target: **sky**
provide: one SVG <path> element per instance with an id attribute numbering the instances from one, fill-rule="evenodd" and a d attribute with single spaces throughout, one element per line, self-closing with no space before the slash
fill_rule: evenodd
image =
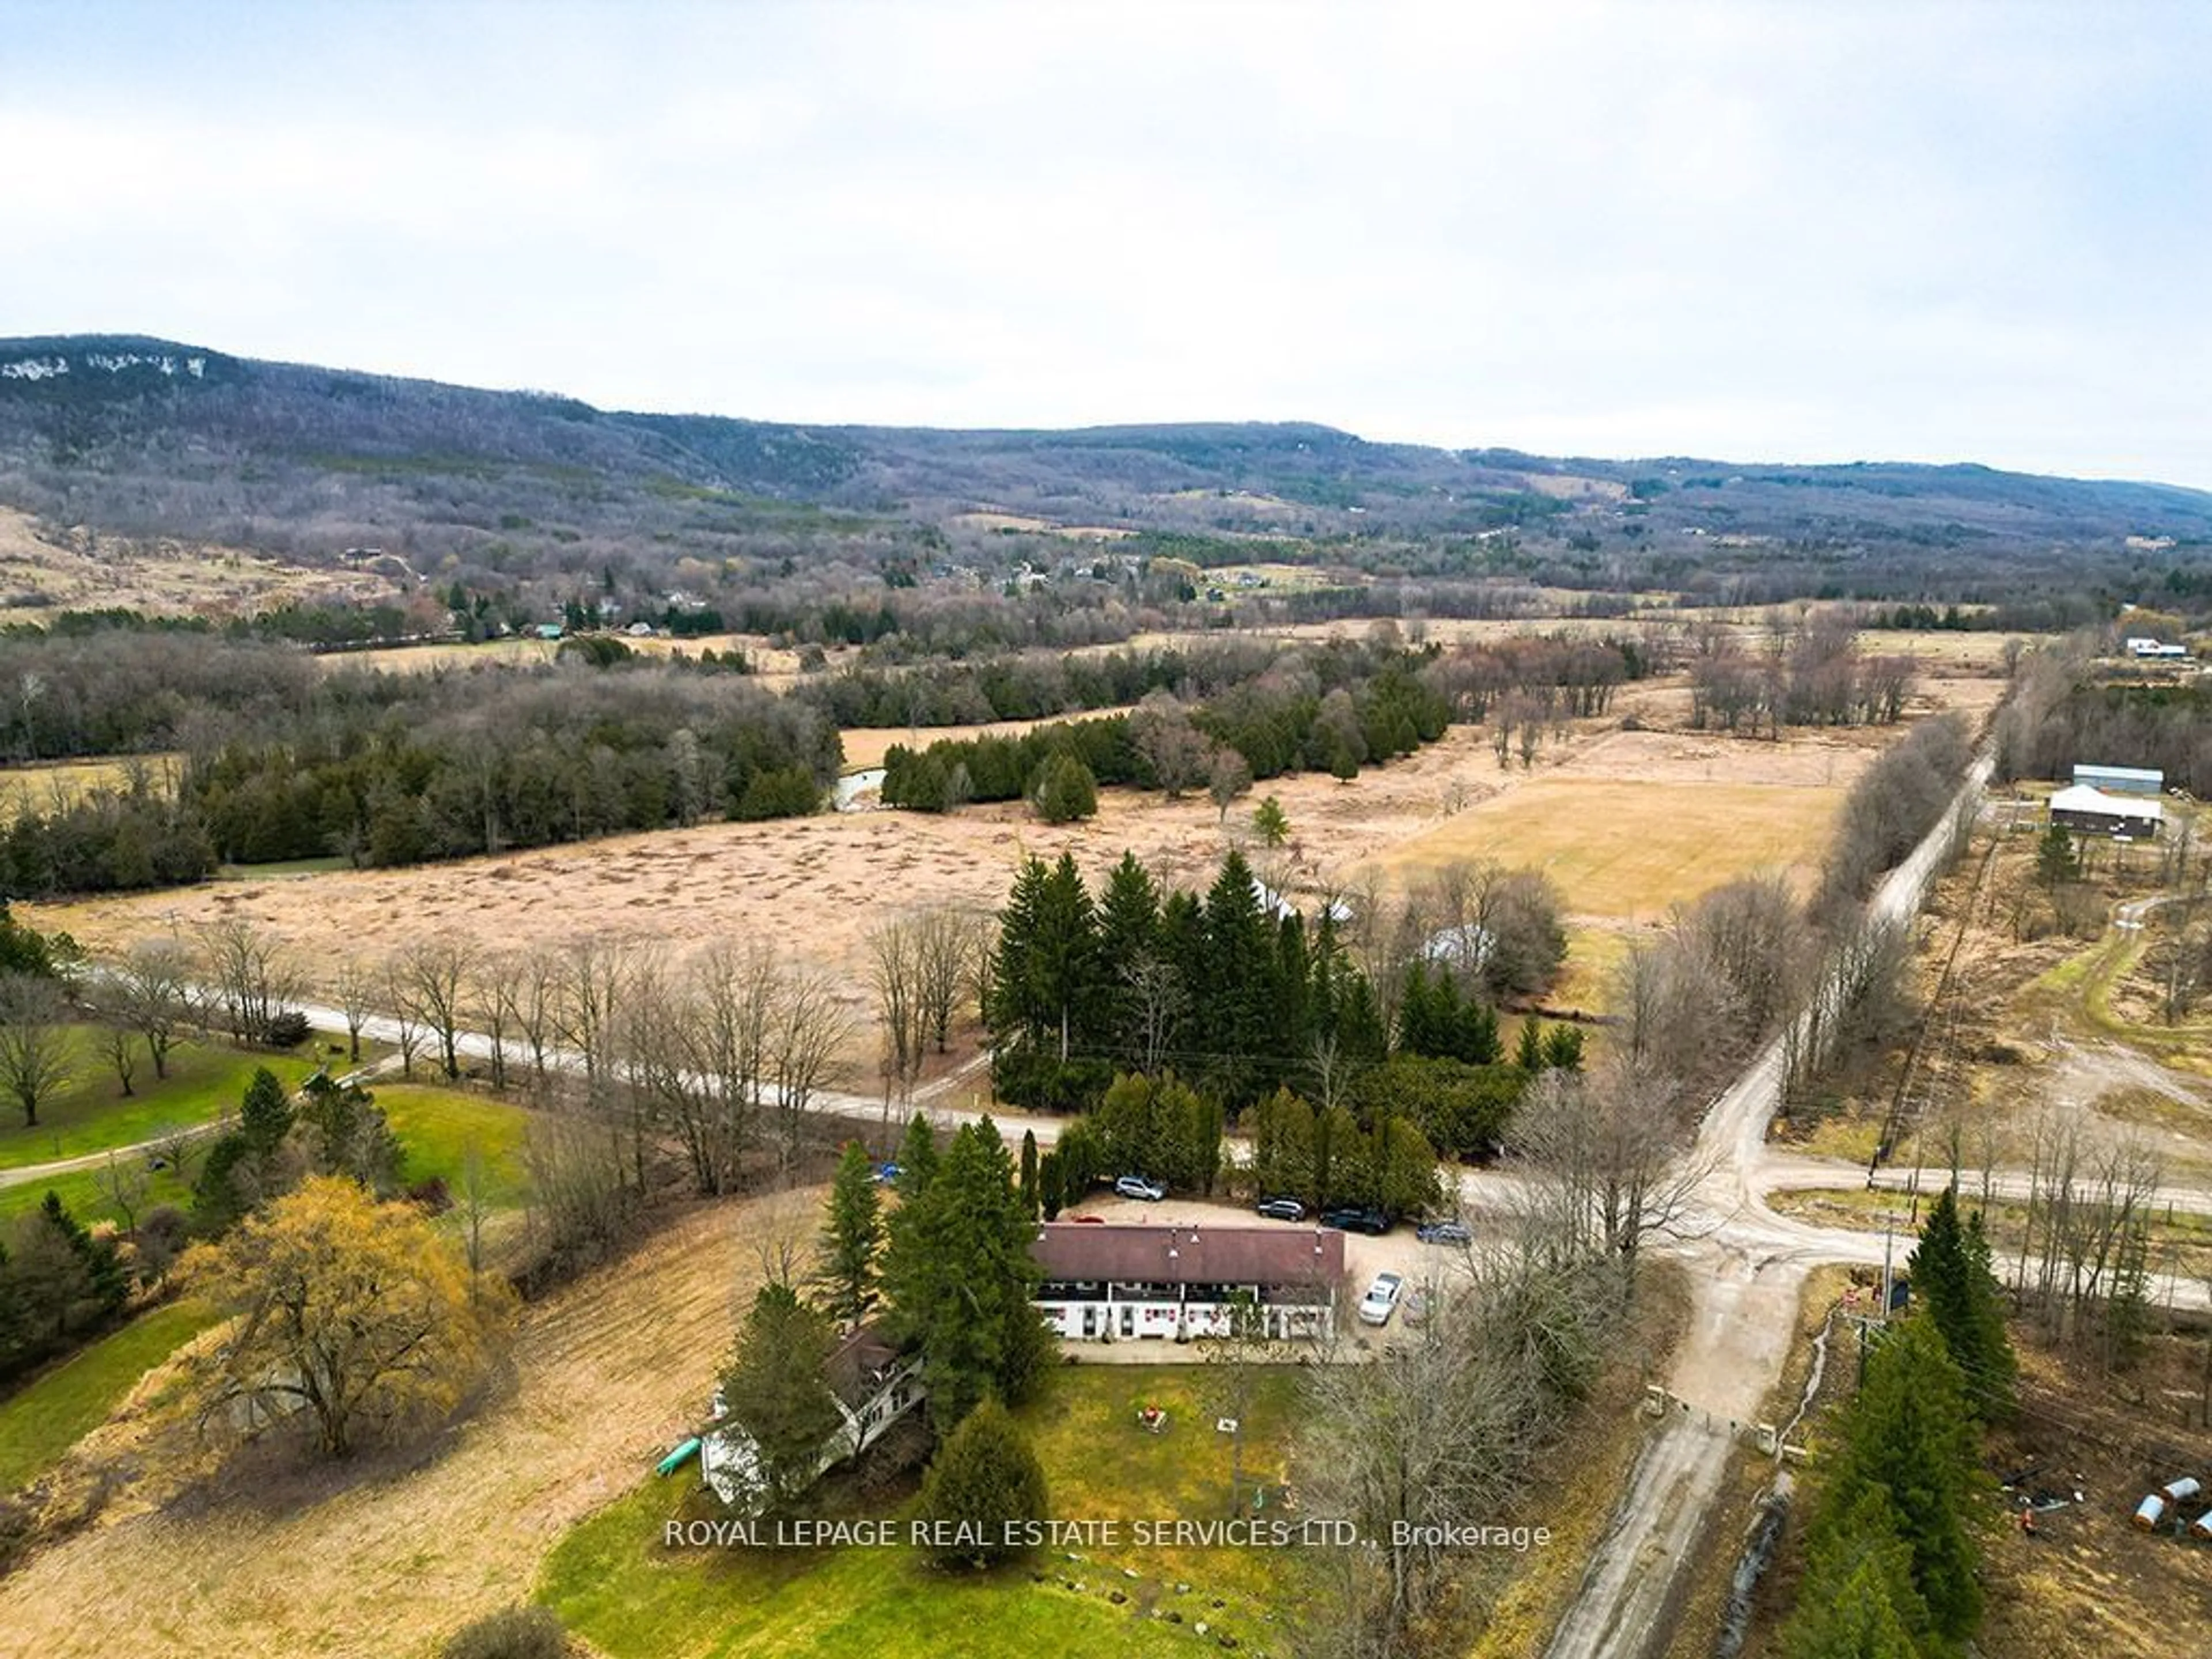
<path id="1" fill-rule="evenodd" d="M 2212 486 L 2212 6 L 2075 3 L 1359 4 L 817 0 L 817 3 L 343 3 L 0 0 L 0 334 L 148 333 L 237 354 L 578 396 L 599 405 L 825 422 L 1005 426 L 1227 419 L 1319 421 L 1378 439 L 1584 455 L 1954 461 Z"/>

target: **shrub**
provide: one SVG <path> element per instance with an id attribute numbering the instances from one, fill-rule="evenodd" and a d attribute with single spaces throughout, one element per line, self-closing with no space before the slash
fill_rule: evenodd
<path id="1" fill-rule="evenodd" d="M 546 1607 L 514 1606 L 477 1619 L 450 1637 L 441 1650 L 442 1659 L 564 1659 L 569 1650 L 566 1631 L 558 1617 Z"/>
<path id="2" fill-rule="evenodd" d="M 277 1050 L 290 1050 L 307 1042 L 312 1032 L 307 1016 L 295 1011 L 288 1011 L 273 1018 L 259 1034 L 263 1046 Z"/>
<path id="3" fill-rule="evenodd" d="M 1048 823 L 1062 824 L 1094 817 L 1097 810 L 1097 781 L 1091 769 L 1073 755 L 1062 752 L 1046 760 L 1033 778 L 1030 788 L 1031 803 L 1039 817 Z"/>
<path id="4" fill-rule="evenodd" d="M 931 1549 L 932 1559 L 939 1566 L 984 1566 L 1019 1554 L 1010 1524 L 1047 1520 L 1047 1487 L 1042 1468 L 1024 1436 L 997 1400 L 988 1397 L 961 1422 L 926 1475 L 920 1505 L 921 1517 L 937 1525 L 946 1541 Z"/>

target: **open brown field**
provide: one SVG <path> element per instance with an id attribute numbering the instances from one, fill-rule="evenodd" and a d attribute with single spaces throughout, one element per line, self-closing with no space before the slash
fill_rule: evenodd
<path id="1" fill-rule="evenodd" d="M 249 616 L 289 601 L 319 601 L 341 597 L 368 601 L 391 597 L 395 590 L 388 579 L 366 571 L 314 569 L 264 555 L 217 546 L 110 537 L 96 538 L 81 528 L 45 533 L 33 518 L 13 508 L 0 508 L 0 622 L 41 623 L 52 610 L 122 607 L 159 615 Z"/>
<path id="2" fill-rule="evenodd" d="M 986 736 L 1015 736 L 1043 726 L 1129 714 L 1133 706 L 1121 706 L 1029 720 L 926 727 L 844 728 L 841 732 L 847 772 L 881 767 L 890 747 L 925 748 L 933 742 L 964 740 Z"/>
<path id="3" fill-rule="evenodd" d="M 1382 862 L 1393 872 L 1419 871 L 1458 860 L 1488 858 L 1548 873 L 1577 912 L 1641 921 L 1654 919 L 1711 887 L 1716 864 L 1742 870 L 1783 868 L 1804 884 L 1816 873 L 1839 794 L 1836 787 L 1675 782 L 1554 776 L 1533 779 L 1394 848 Z"/>
<path id="4" fill-rule="evenodd" d="M 134 767 L 142 769 L 149 782 L 165 794 L 173 791 L 182 757 L 171 754 L 153 754 L 0 768 L 0 817 L 24 809 L 45 811 L 71 805 L 95 790 L 121 790 L 130 782 Z"/>
<path id="5" fill-rule="evenodd" d="M 757 1273 L 739 1243 L 746 1206 L 700 1208 L 622 1264 L 593 1274 L 526 1310 L 513 1354 L 514 1384 L 456 1426 L 425 1461 L 244 1480 L 165 1506 L 149 1484 L 124 1489 L 94 1527 L 43 1553 L 0 1583 L 0 1623 L 11 1650 L 66 1656 L 164 1652 L 290 1659 L 300 1654 L 385 1656 L 433 1652 L 444 1634 L 471 1618 L 529 1596 L 543 1557 L 585 1515 L 635 1485 L 703 1406 Z M 161 1385 L 158 1371 L 86 1449 L 129 1455 L 144 1434 L 144 1404 Z"/>
<path id="6" fill-rule="evenodd" d="M 490 664 L 522 665 L 553 662 L 561 642 L 520 636 L 471 643 L 452 641 L 325 653 L 319 659 L 326 669 L 359 668 L 396 673 L 429 672 L 438 669 Z M 685 639 L 620 636 L 623 644 L 642 655 L 665 656 L 679 653 L 694 657 L 708 649 L 720 653 L 742 648 L 757 668 L 763 684 L 782 690 L 779 682 L 797 677 L 797 653 L 771 647 L 762 636 L 725 634 Z"/>
<path id="7" fill-rule="evenodd" d="M 550 947 L 583 935 L 635 934 L 680 953 L 721 939 L 758 939 L 823 965 L 842 979 L 855 1014 L 866 1012 L 866 938 L 872 926 L 896 911 L 939 903 L 996 908 L 1025 854 L 1053 858 L 1066 849 L 1095 881 L 1128 848 L 1173 883 L 1202 886 L 1229 846 L 1244 837 L 1254 799 L 1274 794 L 1292 826 L 1287 848 L 1255 856 L 1274 884 L 1294 892 L 1345 887 L 1367 866 L 1401 872 L 1451 856 L 1545 864 L 1561 883 L 1575 938 L 1585 949 L 1559 994 L 1578 1006 L 1595 1006 L 1626 933 L 1710 885 L 1772 865 L 1801 868 L 1818 854 L 1827 817 L 1870 753 L 1895 733 L 1807 733 L 1780 742 L 1620 727 L 1627 714 L 1648 727 L 1680 718 L 1686 694 L 1659 684 L 1630 688 L 1607 718 L 1586 722 L 1527 769 L 1498 767 L 1482 730 L 1459 728 L 1419 754 L 1342 785 L 1319 775 L 1275 780 L 1221 819 L 1209 800 L 1108 790 L 1092 822 L 1060 829 L 1040 824 L 1018 804 L 973 807 L 944 817 L 866 811 L 762 824 L 718 823 L 405 870 L 334 872 L 24 908 L 40 927 L 66 928 L 94 951 L 115 951 L 149 932 L 241 915 L 295 945 L 308 960 L 331 960 L 331 940 L 378 957 L 422 937 L 458 934 L 499 949 Z M 887 745 L 905 732 L 865 733 Z"/>

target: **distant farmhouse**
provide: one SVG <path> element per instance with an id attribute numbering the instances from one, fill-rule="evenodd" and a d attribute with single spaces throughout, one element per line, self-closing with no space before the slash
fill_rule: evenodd
<path id="1" fill-rule="evenodd" d="M 2050 822 L 2077 833 L 2136 839 L 2155 839 L 2163 823 L 2163 805 L 2157 799 L 2110 793 L 2079 782 L 2057 792 L 2050 799 Z"/>
<path id="2" fill-rule="evenodd" d="M 1320 1340 L 1333 1335 L 1338 1291 L 1346 1273 L 1345 1234 L 1322 1229 L 1059 1223 L 1042 1224 L 1031 1249 L 1045 1279 L 1035 1298 L 1049 1327 L 1065 1340 L 1183 1339 L 1229 1334 L 1238 1291 L 1249 1295 L 1271 1338 Z"/>
<path id="3" fill-rule="evenodd" d="M 825 1377 L 839 1409 L 842 1425 L 823 1443 L 815 1475 L 864 1452 L 927 1396 L 920 1378 L 920 1354 L 902 1354 L 875 1326 L 863 1326 L 830 1353 Z M 703 1480 L 722 1502 L 744 1514 L 757 1512 L 763 1495 L 757 1444 L 740 1425 L 723 1421 L 702 1437 L 700 1460 Z M 716 1419 L 723 1419 L 726 1405 L 718 1393 L 714 1407 Z"/>
<path id="4" fill-rule="evenodd" d="M 2185 659 L 2191 654 L 2185 645 L 2175 643 L 2163 643 L 2153 636 L 2129 636 L 2124 642 L 2124 648 L 2130 655 L 2138 659 L 2158 660 Z"/>
<path id="5" fill-rule="evenodd" d="M 2073 767 L 2071 782 L 2077 786 L 2083 786 L 2108 793 L 2159 797 L 2164 790 L 2162 770 L 2078 763 Z"/>

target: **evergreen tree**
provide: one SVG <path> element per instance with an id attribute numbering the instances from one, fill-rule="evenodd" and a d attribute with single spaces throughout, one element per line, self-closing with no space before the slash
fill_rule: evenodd
<path id="1" fill-rule="evenodd" d="M 1458 1011 L 1450 1050 L 1451 1056 L 1468 1065 L 1484 1066 L 1496 1063 L 1502 1055 L 1496 1010 L 1480 994 L 1470 995 Z"/>
<path id="2" fill-rule="evenodd" d="M 1034 1026 L 1046 1040 L 1056 1045 L 1059 1060 L 1066 1064 L 1078 1038 L 1092 1035 L 1086 1023 L 1097 1015 L 1096 996 L 1103 977 L 1095 910 L 1070 854 L 1063 854 L 1044 878 L 1040 890 L 1036 930 L 1020 969 L 1026 976 Z"/>
<path id="3" fill-rule="evenodd" d="M 1109 1169 L 1105 1143 L 1095 1123 L 1087 1116 L 1064 1126 L 1055 1149 L 1060 1161 L 1063 1205 L 1074 1205 L 1085 1200 L 1096 1183 Z"/>
<path id="4" fill-rule="evenodd" d="M 0 1239 L 0 1379 L 9 1376 L 27 1361 L 31 1341 L 30 1320 L 23 1290 L 11 1267 L 11 1256 L 4 1239 Z"/>
<path id="5" fill-rule="evenodd" d="M 234 1132 L 218 1137 L 210 1146 L 194 1179 L 191 1215 L 193 1231 L 209 1239 L 219 1236 L 241 1218 L 258 1196 L 258 1184 L 254 1178 L 248 1144 L 242 1135 Z"/>
<path id="6" fill-rule="evenodd" d="M 895 1186 L 903 1203 L 914 1203 L 926 1193 L 937 1170 L 939 1157 L 934 1130 L 926 1116 L 918 1110 L 911 1116 L 903 1136 L 897 1161 L 901 1170 Z"/>
<path id="7" fill-rule="evenodd" d="M 1372 987 L 1364 975 L 1347 968 L 1339 1000 L 1335 1029 L 1340 1056 L 1356 1064 L 1378 1064 L 1386 1058 L 1389 1048 L 1388 1036 Z"/>
<path id="8" fill-rule="evenodd" d="M 1396 1217 L 1421 1214 L 1441 1207 L 1443 1188 L 1434 1150 L 1418 1127 L 1398 1113 L 1385 1113 L 1376 1122 L 1370 1160 L 1374 1170 L 1375 1200 L 1389 1216 Z"/>
<path id="9" fill-rule="evenodd" d="M 389 1196 L 400 1187 L 405 1151 L 390 1128 L 385 1112 L 374 1103 L 374 1095 L 356 1084 L 340 1085 L 325 1073 L 319 1073 L 303 1086 L 304 1103 L 300 1115 L 312 1131 L 311 1166 L 316 1174 L 347 1176 L 380 1196 Z"/>
<path id="10" fill-rule="evenodd" d="M 1907 1270 L 1929 1316 L 1966 1378 L 1969 1407 L 1983 1422 L 1998 1422 L 2013 1411 L 2016 1364 L 2005 1328 L 2000 1289 L 1992 1269 L 1987 1240 L 1978 1212 L 1966 1227 L 1960 1224 L 1955 1187 L 1947 1187 L 1930 1207 L 1918 1242 L 1907 1261 Z"/>
<path id="11" fill-rule="evenodd" d="M 789 1285 L 770 1283 L 761 1287 L 740 1331 L 733 1356 L 721 1379 L 721 1395 L 726 1415 L 750 1436 L 757 1449 L 751 1507 L 774 1512 L 788 1507 L 812 1485 L 843 1419 L 826 1380 L 826 1366 L 835 1340 L 826 1318 L 801 1302 Z"/>
<path id="12" fill-rule="evenodd" d="M 1900 1519 L 1885 1487 L 1863 1486 L 1844 1502 L 1826 1492 L 1808 1530 L 1806 1573 L 1799 1586 L 1796 1606 L 1779 1635 L 1784 1659 L 1918 1659 L 1918 1641 L 1928 1631 L 1928 1611 L 1912 1582 L 1911 1551 L 1899 1536 Z"/>
<path id="13" fill-rule="evenodd" d="M 1101 1018 L 1110 1047 L 1124 1056 L 1140 1053 L 1140 1008 L 1127 975 L 1130 970 L 1157 957 L 1159 941 L 1160 898 L 1157 882 L 1133 854 L 1126 852 L 1109 876 L 1098 907 Z"/>
<path id="14" fill-rule="evenodd" d="M 1305 927 L 1301 917 L 1289 914 L 1279 921 L 1275 929 L 1273 986 L 1275 1004 L 1268 1023 L 1273 1039 L 1262 1044 L 1256 1054 L 1259 1067 L 1249 1086 L 1256 1097 L 1256 1091 L 1281 1079 L 1287 1061 L 1310 1054 L 1317 1024 L 1312 982 L 1313 973 Z"/>
<path id="15" fill-rule="evenodd" d="M 1532 1077 L 1546 1065 L 1540 1023 L 1533 1014 L 1523 1020 L 1517 1041 L 1515 1064 L 1523 1073 Z"/>
<path id="16" fill-rule="evenodd" d="M 1042 1206 L 1039 1148 L 1033 1129 L 1025 1129 L 1021 1149 L 1019 1172 L 1019 1188 L 1026 1208 L 1031 1217 L 1037 1216 Z"/>
<path id="17" fill-rule="evenodd" d="M 1042 1466 L 1026 1438 L 996 1398 L 987 1398 L 963 1419 L 940 1450 L 924 1479 L 918 1514 L 941 1541 L 931 1549 L 933 1562 L 939 1566 L 984 1567 L 1022 1553 L 1020 1524 L 1048 1520 L 1048 1493 Z"/>
<path id="18" fill-rule="evenodd" d="M 1571 1073 L 1578 1073 L 1582 1070 L 1585 1039 L 1581 1027 L 1571 1024 L 1554 1024 L 1546 1035 L 1543 1058 L 1546 1067 Z"/>
<path id="19" fill-rule="evenodd" d="M 1242 1103 L 1256 1078 L 1253 1060 L 1278 1048 L 1271 1024 L 1279 1003 L 1274 980 L 1274 951 L 1268 922 L 1261 912 L 1253 873 L 1240 852 L 1231 850 L 1207 893 L 1204 908 L 1205 943 L 1202 977 L 1188 982 L 1203 988 L 1199 1006 L 1199 1021 L 1210 1066 L 1224 1097 Z"/>
<path id="20" fill-rule="evenodd" d="M 1033 994 L 1030 960 L 1035 949 L 1047 872 L 1042 862 L 1033 855 L 1023 860 L 1000 915 L 989 988 L 982 1012 L 995 1048 L 1005 1049 L 1019 1042 L 1033 1042 L 1040 1022 Z"/>
<path id="21" fill-rule="evenodd" d="M 1425 963 L 1418 959 L 1407 967 L 1401 989 L 1396 1048 L 1406 1053 L 1430 1056 L 1439 1052 L 1439 1008 L 1436 983 L 1431 978 Z"/>
<path id="22" fill-rule="evenodd" d="M 2051 823 L 2037 843 L 2037 878 L 2049 890 L 2080 878 L 2081 862 L 2072 839 L 2064 825 L 2055 822 Z"/>
<path id="23" fill-rule="evenodd" d="M 1097 782 L 1090 768 L 1072 752 L 1060 751 L 1045 760 L 1032 778 L 1028 793 L 1035 811 L 1043 823 L 1063 825 L 1095 816 L 1097 809 Z"/>
<path id="24" fill-rule="evenodd" d="M 2106 1310 L 2106 1364 L 2112 1370 L 2129 1370 L 2140 1361 L 2151 1327 L 2148 1241 L 2143 1226 L 2132 1223 L 2127 1226 L 2120 1242 L 2111 1293 Z"/>
<path id="25" fill-rule="evenodd" d="M 241 1100 L 239 1132 L 245 1140 L 248 1152 L 256 1163 L 266 1170 L 291 1130 L 295 1115 L 282 1082 L 265 1067 L 257 1067 Z"/>
<path id="26" fill-rule="evenodd" d="M 873 1163 L 859 1142 L 846 1146 L 833 1180 L 821 1244 L 824 1310 L 833 1321 L 857 1322 L 865 1320 L 876 1300 L 876 1257 L 883 1227 Z"/>
<path id="27" fill-rule="evenodd" d="M 1968 1408 L 1965 1377 L 1930 1320 L 1917 1315 L 1890 1327 L 1867 1357 L 1864 1382 L 1844 1417 L 1829 1501 L 1846 1510 L 1873 1486 L 1884 1489 L 1898 1516 L 1897 1534 L 1911 1553 L 1911 1578 L 1927 1609 L 1930 1632 L 1947 1643 L 1962 1643 L 1978 1624 L 1983 1603 L 1976 1573 L 1979 1559 L 1969 1523 L 1980 1487 L 1974 1419 Z"/>
<path id="28" fill-rule="evenodd" d="M 1263 798 L 1252 814 L 1252 827 L 1265 846 L 1272 849 L 1284 846 L 1291 835 L 1290 823 L 1277 798 L 1271 794 Z"/>
<path id="29" fill-rule="evenodd" d="M 43 1347 L 109 1319 L 120 1310 L 128 1294 L 128 1279 L 112 1241 L 94 1238 L 70 1212 L 57 1193 L 50 1189 L 18 1237 L 19 1251 L 12 1273 L 21 1299 L 21 1316 L 33 1343 Z"/>
<path id="30" fill-rule="evenodd" d="M 1244 1117 L 1253 1139 L 1255 1175 L 1261 1195 L 1294 1195 L 1311 1206 L 1320 1202 L 1314 1172 L 1314 1114 L 1309 1103 L 1285 1088 L 1279 1088 L 1273 1095 L 1249 1109 Z"/>
<path id="31" fill-rule="evenodd" d="M 892 1215 L 883 1265 L 883 1285 L 895 1329 L 921 1349 L 933 1418 L 942 1430 L 957 1423 L 988 1394 L 1018 1401 L 1035 1386 L 1050 1357 L 1050 1337 L 1030 1299 L 1039 1274 L 1029 1249 L 1035 1229 L 1015 1184 L 1014 1168 L 994 1124 L 987 1116 L 960 1128 L 926 1190 Z"/>
<path id="32" fill-rule="evenodd" d="M 1056 1220 L 1066 1202 L 1064 1173 L 1060 1152 L 1056 1148 L 1045 1152 L 1039 1159 L 1037 1201 L 1043 1220 Z"/>
<path id="33" fill-rule="evenodd" d="M 1351 1109 L 1340 1103 L 1315 1114 L 1311 1157 L 1313 1202 L 1322 1206 L 1374 1202 L 1376 1197 L 1369 1144 Z"/>

